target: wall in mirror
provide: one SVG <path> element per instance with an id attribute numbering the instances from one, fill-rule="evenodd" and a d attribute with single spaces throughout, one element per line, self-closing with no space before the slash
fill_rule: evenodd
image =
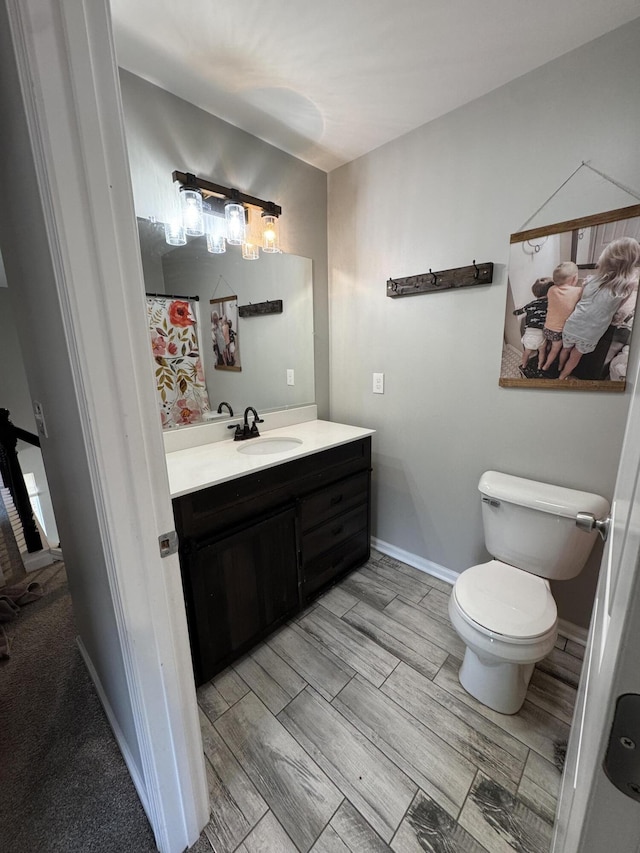
<path id="1" fill-rule="evenodd" d="M 311 259 L 287 254 L 261 254 L 257 261 L 243 260 L 239 247 L 230 247 L 224 254 L 214 255 L 207 251 L 205 238 L 191 238 L 186 246 L 172 247 L 165 243 L 163 224 L 139 218 L 138 224 L 146 292 L 199 298 L 200 327 L 199 332 L 203 364 L 211 410 L 214 414 L 222 401 L 229 402 L 237 417 L 249 404 L 262 411 L 293 407 L 314 402 L 313 291 Z M 237 346 L 241 370 L 220 370 L 218 353 L 214 352 L 215 334 L 211 320 L 212 310 L 219 314 L 219 302 L 230 296 L 236 296 L 238 306 L 282 299 L 282 313 L 237 318 Z M 288 384 L 289 371 L 293 371 L 293 385 Z"/>

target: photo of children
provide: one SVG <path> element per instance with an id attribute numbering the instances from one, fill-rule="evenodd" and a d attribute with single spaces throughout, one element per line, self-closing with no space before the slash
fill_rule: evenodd
<path id="1" fill-rule="evenodd" d="M 624 389 L 640 272 L 640 205 L 634 207 L 512 235 L 500 383 L 504 387 L 533 387 L 620 391 Z"/>
<path id="2" fill-rule="evenodd" d="M 241 370 L 238 334 L 238 302 L 237 295 L 210 300 L 212 345 L 215 361 L 215 370 Z"/>

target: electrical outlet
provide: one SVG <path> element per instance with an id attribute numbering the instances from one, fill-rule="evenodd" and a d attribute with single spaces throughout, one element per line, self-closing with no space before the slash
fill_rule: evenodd
<path id="1" fill-rule="evenodd" d="M 373 373 L 373 393 L 380 394 L 384 394 L 384 373 Z"/>
<path id="2" fill-rule="evenodd" d="M 290 386 L 294 386 L 295 384 L 294 373 L 294 369 L 287 369 L 286 373 L 287 385 Z"/>

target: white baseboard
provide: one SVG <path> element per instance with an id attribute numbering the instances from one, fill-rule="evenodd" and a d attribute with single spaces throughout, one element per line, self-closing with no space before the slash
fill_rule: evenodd
<path id="1" fill-rule="evenodd" d="M 22 561 L 24 566 L 25 572 L 29 573 L 37 570 L 52 564 L 54 560 L 49 550 L 45 549 L 34 552 L 28 552 L 26 551 L 21 553 Z"/>
<path id="2" fill-rule="evenodd" d="M 104 710 L 125 762 L 145 812 L 150 822 L 148 805 L 145 786 L 136 764 L 103 688 L 96 670 L 80 637 L 76 637 L 76 642 L 90 677 L 95 687 Z"/>
<path id="3" fill-rule="evenodd" d="M 404 563 L 453 585 L 459 574 L 454 571 L 417 555 L 413 554 L 375 537 L 371 537 L 371 546 L 382 553 L 399 560 Z M 560 619 L 558 627 L 559 634 L 581 645 L 586 646 L 588 635 L 588 630 L 566 620 Z"/>
<path id="4" fill-rule="evenodd" d="M 558 631 L 560 635 L 567 638 L 572 641 L 577 643 L 584 647 L 586 647 L 588 636 L 588 629 L 584 628 L 566 620 L 559 619 L 558 626 Z"/>
<path id="5" fill-rule="evenodd" d="M 458 573 L 429 560 L 425 559 L 375 537 L 371 537 L 371 546 L 377 550 L 404 563 L 446 582 L 453 585 L 458 577 Z"/>

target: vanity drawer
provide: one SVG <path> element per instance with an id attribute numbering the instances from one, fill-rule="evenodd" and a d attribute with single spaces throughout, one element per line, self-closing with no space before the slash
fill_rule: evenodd
<path id="1" fill-rule="evenodd" d="M 302 596 L 305 601 L 312 597 L 322 588 L 335 581 L 344 574 L 355 567 L 363 564 L 368 558 L 370 554 L 368 528 L 364 528 L 356 534 L 316 559 L 305 564 L 302 571 Z"/>
<path id="2" fill-rule="evenodd" d="M 368 530 L 368 505 L 364 503 L 353 510 L 338 517 L 334 518 L 303 535 L 302 540 L 302 558 L 305 565 L 323 553 L 335 547 L 361 530 Z"/>
<path id="3" fill-rule="evenodd" d="M 369 479 L 369 472 L 366 471 L 342 480 L 303 499 L 300 503 L 300 510 L 301 530 L 304 532 L 315 526 L 320 524 L 336 515 L 345 513 L 360 504 L 366 503 L 368 499 Z"/>

